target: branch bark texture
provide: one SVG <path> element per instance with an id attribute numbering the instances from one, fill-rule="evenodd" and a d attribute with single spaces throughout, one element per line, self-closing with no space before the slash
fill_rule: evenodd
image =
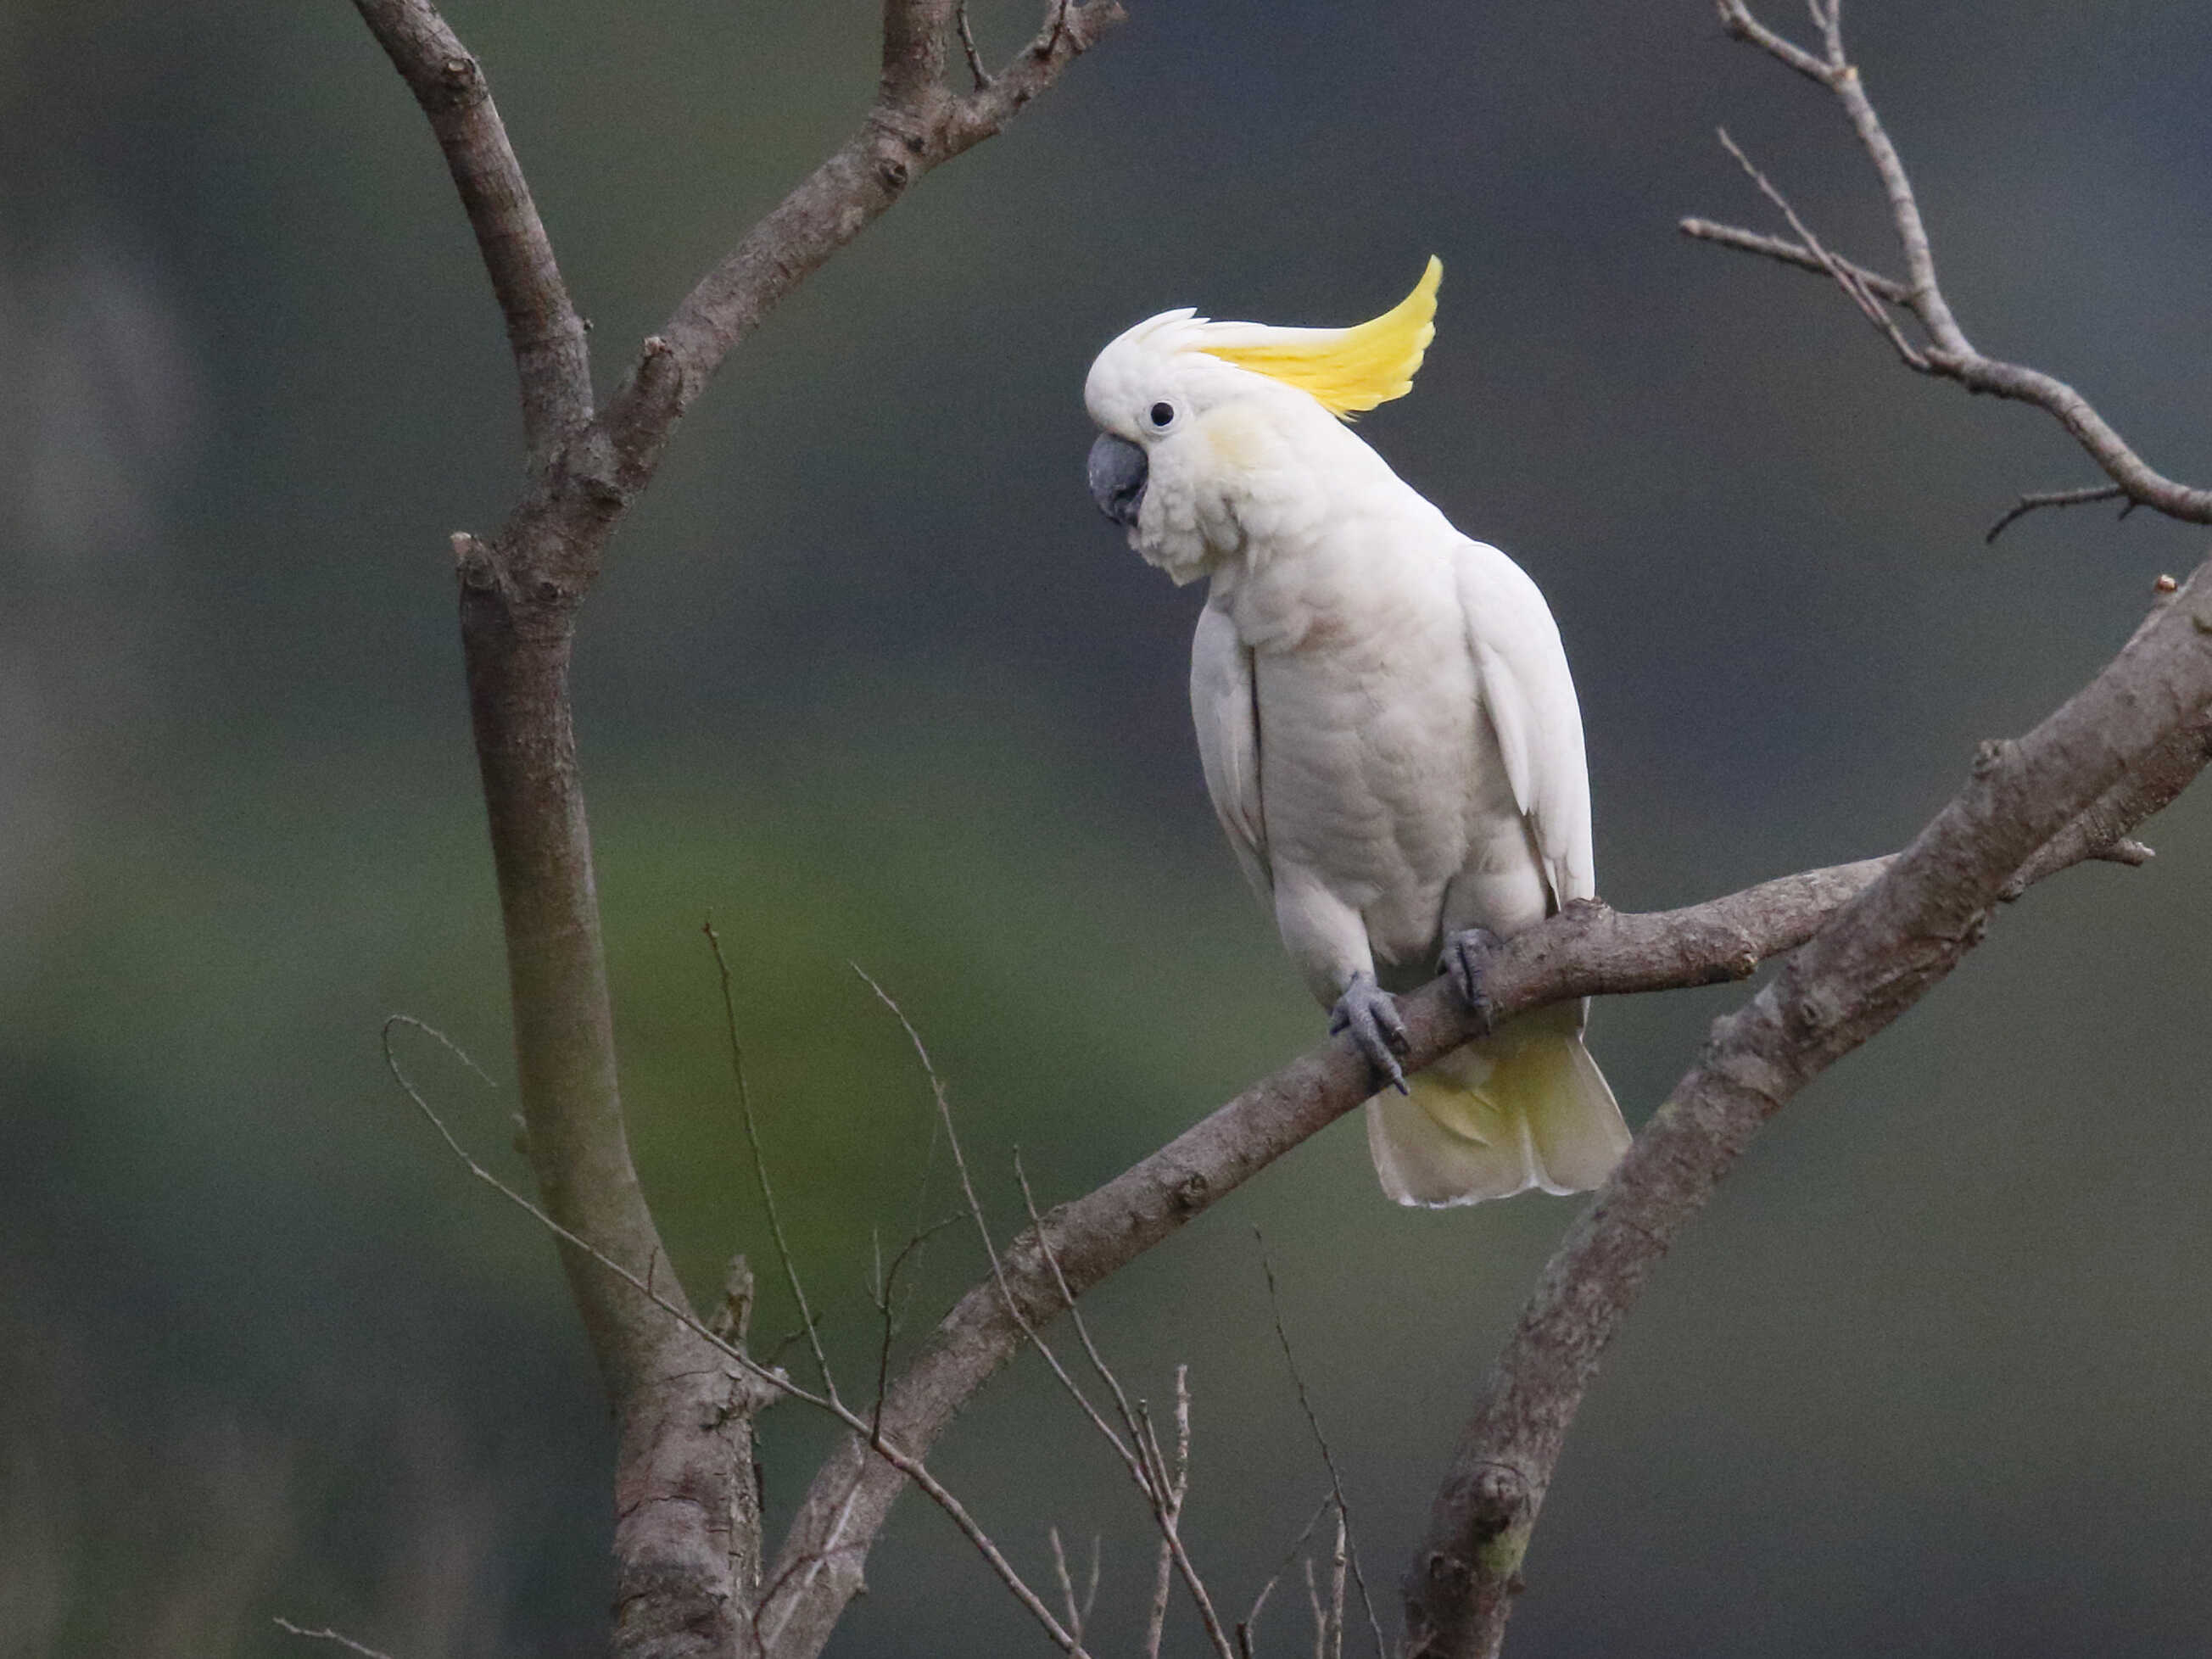
<path id="1" fill-rule="evenodd" d="M 2100 836 L 2120 836 L 2203 769 L 2212 718 L 2212 562 L 2148 620 L 2107 669 L 2023 739 L 1984 745 L 1969 784 L 1887 868 L 1818 930 L 1744 1009 L 1717 1022 L 1698 1063 L 1678 1085 L 1547 1266 L 1475 1410 L 1435 1502 L 1427 1539 L 1405 1582 L 1410 1659 L 1486 1659 L 1498 1651 L 1528 1542 L 1569 1427 L 1605 1347 L 1657 1261 L 1761 1126 L 1814 1076 L 1887 1026 L 1948 974 L 1983 935 L 1991 908 L 2021 879 L 2047 872 Z"/>

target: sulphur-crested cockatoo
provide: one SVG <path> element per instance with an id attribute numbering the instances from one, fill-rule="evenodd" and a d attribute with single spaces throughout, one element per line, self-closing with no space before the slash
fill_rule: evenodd
<path id="1" fill-rule="evenodd" d="M 1350 416 L 1407 393 L 1430 340 L 1442 265 L 1433 258 L 1411 295 L 1383 316 L 1350 329 L 1280 328 L 1167 312 L 1130 328 L 1097 356 L 1085 387 L 1088 411 L 1101 431 L 1088 460 L 1093 497 L 1143 557 L 1181 583 L 1211 580 L 1194 641 L 1191 696 L 1204 774 L 1217 814 L 1247 875 L 1273 910 L 1284 946 L 1339 1030 L 1349 1027 L 1389 1088 L 1365 1103 L 1370 1146 L 1384 1191 L 1406 1205 L 1461 1205 L 1537 1188 L 1559 1194 L 1595 1187 L 1618 1162 L 1629 1138 L 1609 1089 L 1581 1041 L 1586 1008 L 1567 1004 L 1507 1022 L 1408 1079 L 1400 1073 L 1404 1029 L 1391 997 L 1446 968 L 1474 1000 L 1486 951 L 1595 888 L 1589 788 L 1578 706 L 1557 628 L 1535 584 L 1502 551 L 1463 536 L 1348 428 Z"/>

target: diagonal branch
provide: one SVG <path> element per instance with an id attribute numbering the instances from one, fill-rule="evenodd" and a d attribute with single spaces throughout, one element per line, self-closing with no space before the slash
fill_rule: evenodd
<path id="1" fill-rule="evenodd" d="M 964 1294 L 886 1395 L 882 1422 L 901 1443 L 922 1456 L 957 1411 L 1038 1328 L 1115 1271 L 1162 1242 L 1231 1191 L 1361 1103 L 1373 1085 L 1365 1060 L 1347 1036 L 1315 1049 L 1250 1088 L 1111 1182 L 1047 1215 L 1002 1250 L 994 1275 Z M 1485 990 L 1500 1019 L 1568 998 L 1710 985 L 1747 977 L 1763 960 L 1803 945 L 1840 908 L 1875 883 L 1892 860 L 1881 858 L 1789 876 L 1681 910 L 1632 915 L 1585 901 L 1504 944 L 1486 972 Z M 782 1588 L 773 1659 L 812 1659 L 859 1586 L 867 1551 L 902 1486 L 855 1439 L 842 1444 L 820 1468 L 784 1540 L 772 1579 Z M 1477 1017 L 1442 978 L 1399 1000 L 1408 1037 L 1407 1069 L 1419 1069 L 1481 1032 Z"/>
<path id="2" fill-rule="evenodd" d="M 2212 721 L 2212 563 L 2209 560 L 2097 678 L 2023 739 L 1984 745 L 1969 783 L 1888 868 L 1824 926 L 1745 1007 L 1717 1022 L 1698 1065 L 1680 1081 L 1547 1265 L 1475 1409 L 1435 1501 L 1427 1539 L 1406 1577 L 1409 1659 L 1489 1659 L 1497 1653 L 1519 1582 L 1519 1568 L 1565 1436 L 1604 1349 L 1657 1261 L 1762 1125 L 1815 1075 L 1892 1023 L 1942 980 L 1983 936 L 1991 908 L 2019 879 L 2045 872 L 2087 842 L 2083 822 L 2103 810 L 2123 833 L 2203 769 Z"/>
<path id="3" fill-rule="evenodd" d="M 542 471 L 560 444 L 592 416 L 589 349 L 583 322 L 572 305 L 539 215 L 480 67 L 429 0 L 354 0 L 358 11 L 414 94 L 447 160 L 502 313 L 518 371 L 526 444 L 533 472 Z"/>
<path id="4" fill-rule="evenodd" d="M 1973 345 L 1954 315 L 1940 284 L 1929 237 L 1908 173 L 1844 48 L 1837 5 L 1814 7 L 1824 40 L 1819 54 L 1796 45 L 1759 21 L 1744 0 L 1716 0 L 1723 27 L 1732 37 L 1754 45 L 1794 71 L 1823 86 L 1837 98 L 1881 184 L 1907 273 L 1903 284 L 1866 284 L 1864 292 L 1911 311 L 1930 341 L 1912 366 L 1979 392 L 2032 404 L 2051 415 L 2130 501 L 2185 522 L 2212 525 L 2212 490 L 2181 483 L 2149 467 L 2087 398 L 2067 383 L 2036 368 L 1986 356 Z M 1683 221 L 1685 234 L 1836 276 L 1855 300 L 1864 301 L 1800 226 L 1801 244 L 1700 220 Z"/>
<path id="5" fill-rule="evenodd" d="M 1816 273 L 1829 274 L 1832 266 L 1846 270 L 1859 287 L 1893 303 L 1902 304 L 1911 292 L 1903 283 L 1829 252 L 1830 264 L 1825 264 L 1810 247 L 1788 240 L 1693 216 L 1679 221 L 1678 229 L 1686 236 L 1764 256 Z"/>
<path id="6" fill-rule="evenodd" d="M 628 382 L 609 404 L 595 437 L 605 445 L 589 464 L 611 470 L 611 486 L 625 497 L 648 480 L 674 428 L 729 352 L 757 327 L 777 301 L 900 199 L 921 176 L 999 132 L 1069 65 L 1125 19 L 1119 0 L 1052 5 L 1044 28 L 981 88 L 956 95 L 944 86 L 955 7 L 945 0 L 886 0 L 883 84 L 877 102 L 858 131 L 745 234 L 732 251 L 702 278 L 641 352 Z"/>

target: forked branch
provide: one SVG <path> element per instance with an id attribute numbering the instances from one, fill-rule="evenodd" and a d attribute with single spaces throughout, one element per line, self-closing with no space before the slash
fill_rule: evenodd
<path id="1" fill-rule="evenodd" d="M 2040 370 L 1985 356 L 1975 347 L 1958 321 L 1942 289 L 1929 238 L 1909 175 L 1844 46 L 1838 0 L 1816 0 L 1812 8 L 1821 38 L 1818 51 L 1797 45 L 1762 22 L 1745 0 L 1716 0 L 1725 31 L 1827 90 L 1838 100 L 1882 186 L 1906 273 L 1904 281 L 1886 277 L 1829 254 L 1765 180 L 1759 181 L 1791 222 L 1795 240 L 1692 217 L 1680 222 L 1683 234 L 1831 276 L 1885 329 L 1908 366 L 1978 392 L 2030 404 L 2053 416 L 2112 482 L 2111 494 L 2187 523 L 2212 524 L 2212 490 L 2181 483 L 2150 467 L 2087 399 L 2069 385 Z M 2064 490 L 2028 495 L 1989 532 L 1992 538 L 2028 510 L 2108 497 L 2102 491 Z M 1899 331 L 1888 307 L 1901 309 L 1917 323 L 1925 342 L 1911 344 Z"/>
<path id="2" fill-rule="evenodd" d="M 759 1588 L 759 1541 L 748 1401 L 713 1360 L 695 1317 L 671 1323 L 660 1304 L 684 1307 L 681 1288 L 654 1283 L 667 1255 L 637 1182 L 624 1127 L 595 882 L 567 680 L 576 616 L 623 513 L 653 477 L 674 427 L 728 353 L 781 298 L 893 204 L 919 176 L 994 133 L 1121 16 L 1116 0 L 1051 1 L 1040 33 L 989 84 L 963 93 L 946 83 L 957 0 L 884 0 L 880 91 L 859 131 L 742 238 L 642 345 L 627 382 L 605 410 L 594 411 L 585 334 L 482 69 L 428 0 L 356 0 L 356 8 L 424 109 L 473 228 L 515 356 L 529 471 L 528 484 L 496 535 L 454 537 L 464 659 L 501 906 L 526 1141 L 546 1215 L 560 1228 L 564 1269 L 618 1423 L 616 1654 L 663 1659 L 716 1659 L 743 1649 Z"/>

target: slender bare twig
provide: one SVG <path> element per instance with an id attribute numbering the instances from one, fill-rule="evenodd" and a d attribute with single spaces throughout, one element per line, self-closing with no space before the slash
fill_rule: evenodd
<path id="1" fill-rule="evenodd" d="M 849 964 L 898 1022 L 915 1050 L 930 1088 L 965 1200 L 1000 1292 L 1000 1304 L 1095 1428 L 1117 1452 L 1152 1507 L 1162 1535 L 1163 1551 L 1181 1577 L 1221 1659 L 1235 1658 L 1207 1590 L 1179 1534 L 1178 1522 L 1187 1474 L 1170 1472 L 1139 1407 L 1132 1418 L 1121 1387 L 1091 1340 L 1086 1327 L 1078 1321 L 1085 1350 L 1114 1394 L 1133 1431 L 1126 1445 L 1026 1316 L 1009 1286 L 1005 1263 L 992 1237 L 951 1114 L 949 1095 L 919 1032 L 896 1000 L 856 963 Z M 1186 1367 L 1178 1367 L 1176 1376 L 1180 1472 L 1188 1464 L 1188 1402 Z M 1074 1307 L 1074 1296 L 1060 1279 L 1065 1307 Z M 1025 1202 L 1035 1205 L 1023 1177 Z"/>
<path id="2" fill-rule="evenodd" d="M 1237 1624 L 1236 1631 L 1239 1653 L 1249 1659 L 1253 1650 L 1256 1626 L 1266 1603 L 1291 1563 L 1298 1558 L 1315 1527 L 1336 1504 L 1334 1493 L 1323 1497 L 1256 1595 L 1244 1618 Z"/>
<path id="3" fill-rule="evenodd" d="M 1739 0 L 1717 0 L 1717 9 L 1724 29 L 1735 38 L 1751 40 L 1802 76 L 1825 86 L 1830 84 L 1826 66 L 1818 58 L 1765 27 Z"/>
<path id="4" fill-rule="evenodd" d="M 1941 288 L 1929 238 L 1909 175 L 1844 46 L 1838 6 L 1814 9 L 1824 49 L 1817 55 L 1788 40 L 1757 20 L 1744 0 L 1716 0 L 1726 32 L 1756 46 L 1785 66 L 1826 88 L 1838 100 L 1881 185 L 1907 270 L 1902 295 L 1868 283 L 1864 293 L 1903 306 L 1917 318 L 1930 342 L 1911 366 L 1978 392 L 2030 404 L 2052 415 L 2129 500 L 2187 523 L 2212 524 L 2212 490 L 2179 483 L 2150 468 L 2092 404 L 2069 385 L 2040 370 L 1984 356 L 1967 338 Z M 1809 237 L 1801 250 L 1753 232 L 1690 220 L 1682 226 L 1686 234 L 1835 276 L 1863 306 L 1863 295 L 1844 278 L 1856 269 L 1800 255 L 1815 252 Z"/>
<path id="5" fill-rule="evenodd" d="M 951 1111 L 949 1096 L 919 1033 L 895 999 L 857 963 L 848 963 L 899 1023 L 915 1052 L 929 1086 L 971 1219 L 987 1257 L 1004 1307 L 1069 1395 L 1128 1467 L 1142 1490 L 1151 1490 L 1139 1453 L 1124 1443 L 1023 1313 L 1007 1285 L 1004 1262 L 991 1236 L 988 1221 L 975 1188 Z"/>
<path id="6" fill-rule="evenodd" d="M 966 0 L 959 0 L 956 11 L 957 28 L 964 57 L 976 91 L 986 91 L 992 85 L 992 77 L 984 66 L 972 33 Z"/>
<path id="7" fill-rule="evenodd" d="M 1094 1533 L 1086 1591 L 1079 1602 L 1057 1527 L 1048 1528 L 1056 1579 L 1062 1593 L 1066 1617 L 1065 1623 L 1077 1642 L 1080 1642 L 1094 1607 L 1100 1579 L 1102 1540 L 1100 1535 Z"/>
<path id="8" fill-rule="evenodd" d="M 1854 268 L 1838 259 L 1827 251 L 1777 186 L 1749 159 L 1724 128 L 1717 129 L 1718 140 L 1759 189 L 1782 214 L 1820 268 L 1834 280 L 1859 310 L 1888 339 L 1902 362 L 1917 372 L 1927 372 L 1929 364 L 1923 352 L 1906 339 L 1882 300 L 1857 280 Z"/>
<path id="9" fill-rule="evenodd" d="M 820 1334 L 785 1233 L 768 1175 L 750 1098 L 735 1008 L 731 970 L 710 915 L 702 922 L 702 932 L 710 947 L 717 970 L 735 1102 L 745 1138 L 750 1169 L 787 1285 L 793 1295 L 817 1370 L 827 1395 L 833 1401 L 840 1397 Z"/>
<path id="10" fill-rule="evenodd" d="M 774 1393 L 805 1403 L 835 1418 L 848 1431 L 868 1437 L 871 1452 L 920 1488 L 949 1516 L 1008 1588 L 1071 1659 L 1089 1659 L 1080 1646 L 1059 1623 L 970 1514 L 916 1457 L 904 1451 L 835 1398 L 803 1388 L 783 1372 L 763 1365 L 684 1307 L 660 1294 L 646 1279 L 572 1232 L 483 1166 L 465 1148 L 402 1068 L 390 1039 L 393 1027 L 404 1024 L 428 1035 L 459 1054 L 458 1048 L 438 1030 L 410 1015 L 389 1017 L 383 1029 L 383 1049 L 387 1067 L 407 1097 L 466 1170 L 562 1241 L 623 1281 L 673 1322 L 708 1344 L 756 1383 Z"/>
<path id="11" fill-rule="evenodd" d="M 2063 507 L 2120 499 L 2125 502 L 2120 516 L 2124 517 L 2136 505 L 2120 485 L 2110 484 L 2103 486 L 2022 495 L 2014 505 L 1998 518 L 1984 535 L 1984 544 L 1991 544 L 2016 520 L 2041 508 Z"/>
<path id="12" fill-rule="evenodd" d="M 1188 1491 L 1190 1428 L 1188 1366 L 1178 1365 L 1176 1375 L 1176 1451 L 1172 1468 L 1164 1453 L 1142 1401 L 1133 1409 L 1120 1380 L 1096 1345 L 1078 1302 L 1061 1272 L 1017 1149 L 1013 1164 L 1032 1231 L 1093 1369 L 1110 1391 L 1138 1454 L 1130 1470 L 1152 1510 L 1161 1537 L 1145 1652 L 1148 1659 L 1157 1659 L 1171 1585 L 1171 1569 L 1182 1577 L 1217 1645 L 1226 1642 L 1216 1613 L 1179 1536 L 1180 1518 Z"/>
<path id="13" fill-rule="evenodd" d="M 1831 268 L 1803 244 L 1693 216 L 1679 221 L 1678 230 L 1686 236 L 1767 257 L 1816 273 L 1829 274 Z M 1909 298 L 1910 290 L 1899 282 L 1835 255 L 1831 249 L 1828 256 L 1834 264 L 1847 272 L 1858 288 L 1892 302 L 1901 304 Z"/>
<path id="14" fill-rule="evenodd" d="M 297 1625 L 281 1615 L 271 1620 L 277 1628 L 290 1635 L 306 1639 L 326 1642 L 343 1648 L 364 1659 L 392 1659 L 390 1656 L 329 1628 L 308 1629 Z"/>
<path id="15" fill-rule="evenodd" d="M 1158 1518 L 1163 1537 L 1156 1559 L 1153 1590 L 1149 1607 L 1142 1651 L 1146 1659 L 1158 1659 L 1164 1635 L 1176 1561 L 1176 1534 L 1188 1489 L 1191 1431 L 1187 1365 L 1178 1365 L 1176 1375 L 1176 1448 L 1173 1468 L 1170 1468 L 1146 1424 L 1146 1442 L 1151 1445 L 1156 1470 Z"/>
<path id="16" fill-rule="evenodd" d="M 879 1431 L 883 1401 L 889 1375 L 890 1356 L 898 1322 L 895 1304 L 896 1281 L 901 1270 L 910 1259 L 917 1259 L 930 1236 L 957 1223 L 959 1216 L 944 1218 L 930 1227 L 914 1234 L 894 1256 L 887 1270 L 882 1264 L 879 1238 L 871 1233 L 875 1248 L 876 1278 L 872 1286 L 872 1297 L 881 1318 L 877 1376 L 872 1411 L 872 1424 L 875 1431 Z"/>
<path id="17" fill-rule="evenodd" d="M 1340 1534 L 1350 1537 L 1348 1503 L 1340 1474 L 1299 1366 L 1285 1326 L 1276 1274 L 1261 1230 L 1255 1225 L 1252 1232 L 1259 1246 L 1274 1332 L 1297 1399 L 1330 1480 L 1332 1497 L 1339 1513 Z M 1386 1645 L 1354 1542 L 1350 1547 L 1351 1568 L 1370 1626 L 1377 1659 L 1384 1659 Z"/>

